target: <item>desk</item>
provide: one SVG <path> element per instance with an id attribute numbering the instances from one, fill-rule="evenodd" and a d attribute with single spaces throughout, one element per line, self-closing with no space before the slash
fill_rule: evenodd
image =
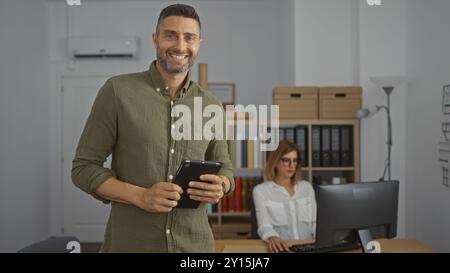
<path id="1" fill-rule="evenodd" d="M 243 253 L 268 253 L 267 245 L 264 241 L 260 240 L 215 240 L 215 252 L 222 253 L 234 253 L 238 252 Z M 429 253 L 434 252 L 431 248 L 414 239 L 381 239 L 377 241 L 381 244 L 381 253 Z M 292 241 L 287 241 L 289 245 L 296 244 L 305 243 L 309 243 L 312 241 L 308 241 L 290 240 Z M 354 250 L 352 251 L 345 251 L 351 253 L 361 253 L 361 250 Z"/>

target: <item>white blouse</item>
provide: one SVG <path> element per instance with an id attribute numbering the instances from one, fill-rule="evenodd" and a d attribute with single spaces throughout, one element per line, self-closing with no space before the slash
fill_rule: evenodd
<path id="1" fill-rule="evenodd" d="M 314 190 L 310 182 L 303 180 L 295 184 L 295 193 L 291 196 L 285 188 L 272 181 L 266 181 L 254 187 L 253 192 L 253 196 L 255 207 L 258 226 L 258 234 L 263 240 L 267 241 L 270 236 L 277 236 L 283 239 L 290 240 L 299 240 L 314 239 L 316 230 L 316 203 Z"/>

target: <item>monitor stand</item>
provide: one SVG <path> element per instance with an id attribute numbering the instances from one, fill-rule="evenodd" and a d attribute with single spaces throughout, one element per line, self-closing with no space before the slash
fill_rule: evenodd
<path id="1" fill-rule="evenodd" d="M 376 241 L 373 240 L 372 235 L 369 229 L 359 229 L 357 233 L 358 233 L 358 237 L 360 242 L 363 253 L 380 253 L 381 251 L 380 244 Z"/>

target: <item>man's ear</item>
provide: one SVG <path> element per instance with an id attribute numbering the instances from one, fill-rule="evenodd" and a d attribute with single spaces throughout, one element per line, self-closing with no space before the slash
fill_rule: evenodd
<path id="1" fill-rule="evenodd" d="M 157 48 L 157 34 L 156 33 L 152 33 L 152 39 L 154 47 Z"/>

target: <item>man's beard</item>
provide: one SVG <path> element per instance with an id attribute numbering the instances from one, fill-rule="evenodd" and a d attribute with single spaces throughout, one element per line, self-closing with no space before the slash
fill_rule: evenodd
<path id="1" fill-rule="evenodd" d="M 159 48 L 157 48 L 157 60 L 158 62 L 165 71 L 171 74 L 175 74 L 187 72 L 193 65 L 195 61 L 195 57 L 190 54 L 187 58 L 188 58 L 188 63 L 180 67 L 175 67 L 168 61 L 167 57 L 163 57 L 161 53 Z"/>

